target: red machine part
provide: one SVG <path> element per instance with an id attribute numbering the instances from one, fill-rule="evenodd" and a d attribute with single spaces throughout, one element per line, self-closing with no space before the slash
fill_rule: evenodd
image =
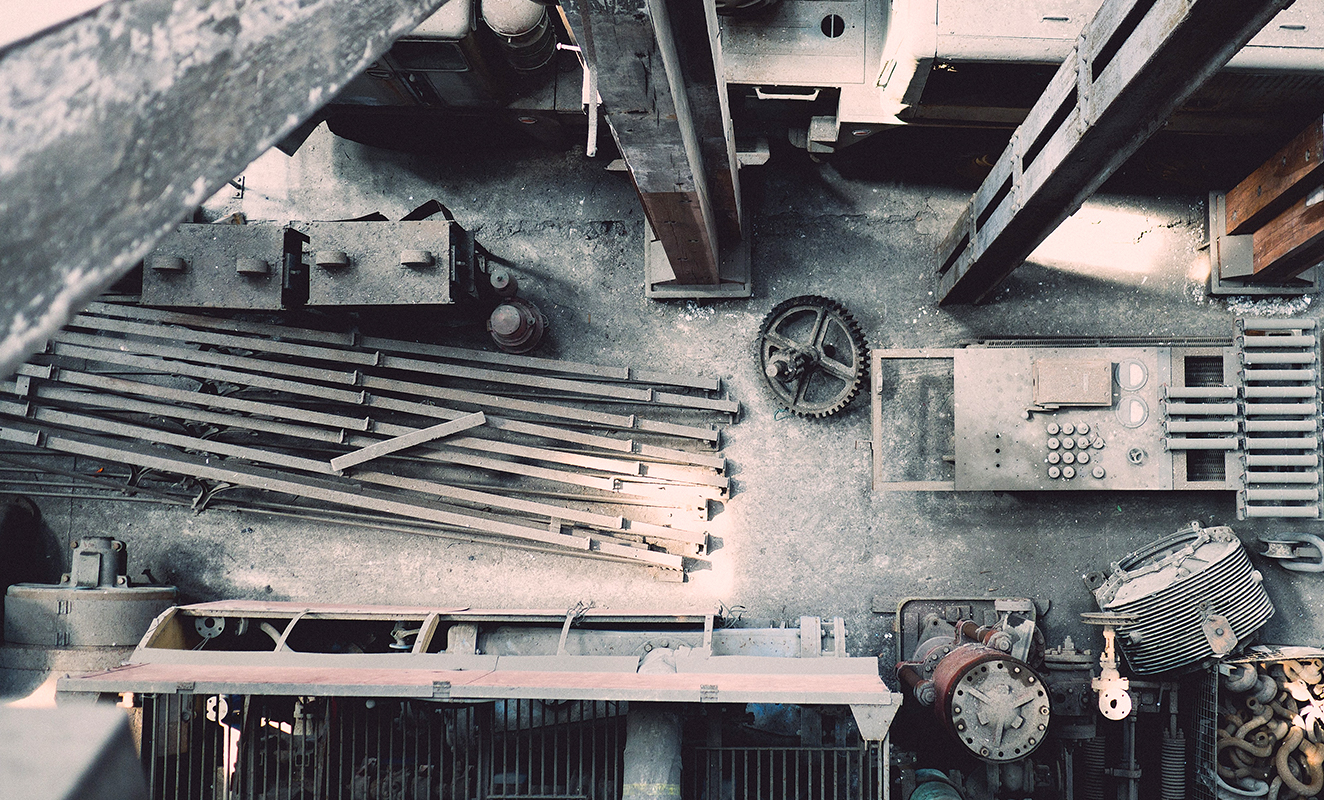
<path id="1" fill-rule="evenodd" d="M 1043 743 L 1050 718 L 1049 696 L 1042 680 L 1027 664 L 999 650 L 980 643 L 966 643 L 957 647 L 941 659 L 932 676 L 936 695 L 933 708 L 944 728 L 970 752 L 983 760 L 996 763 L 1008 762 L 1026 757 Z"/>

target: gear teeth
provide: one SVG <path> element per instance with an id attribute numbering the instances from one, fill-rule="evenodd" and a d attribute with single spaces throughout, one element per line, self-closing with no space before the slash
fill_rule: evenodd
<path id="1" fill-rule="evenodd" d="M 824 309 L 828 315 L 837 319 L 850 338 L 855 350 L 855 357 L 852 364 L 853 378 L 850 382 L 842 381 L 844 385 L 829 407 L 800 408 L 793 401 L 787 405 L 793 414 L 805 418 L 822 419 L 837 413 L 847 407 L 861 391 L 867 368 L 867 343 L 858 323 L 843 304 L 833 299 L 815 295 L 804 295 L 784 301 L 776 305 L 761 321 L 758 347 L 758 356 L 761 369 L 766 366 L 764 362 L 765 342 L 767 335 L 787 312 L 798 307 L 814 306 Z M 780 391 L 783 387 L 776 385 L 773 378 L 765 378 L 783 400 Z"/>

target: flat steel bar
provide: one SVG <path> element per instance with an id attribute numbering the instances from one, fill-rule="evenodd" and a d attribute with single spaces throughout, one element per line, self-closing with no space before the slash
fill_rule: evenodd
<path id="1" fill-rule="evenodd" d="M 706 535 L 689 531 L 628 521 L 624 517 L 598 514 L 565 507 L 519 500 L 465 489 L 437 482 L 373 472 L 354 475 L 355 480 L 427 494 L 432 494 L 459 502 L 508 510 L 540 517 L 549 520 L 563 520 L 609 531 L 638 533 L 648 536 L 669 539 L 690 544 L 702 545 L 706 543 Z"/>
<path id="2" fill-rule="evenodd" d="M 375 337 L 363 337 L 350 333 L 336 333 L 154 309 L 105 303 L 90 303 L 84 313 L 136 321 L 147 319 L 170 324 L 229 332 L 254 334 L 295 341 L 312 342 L 380 351 L 426 355 L 457 360 L 534 369 L 630 382 L 686 387 L 708 391 L 721 391 L 721 380 L 691 376 L 501 353 Z"/>
<path id="3" fill-rule="evenodd" d="M 456 419 L 426 428 L 395 436 L 330 460 L 329 464 L 332 470 L 341 471 L 392 453 L 449 436 L 484 424 L 485 418 L 482 412 L 476 412 Z"/>
<path id="4" fill-rule="evenodd" d="M 42 447 L 50 450 L 222 482 L 244 487 L 278 492 L 355 508 L 363 508 L 511 537 L 534 540 L 582 550 L 590 547 L 587 537 L 552 534 L 540 529 L 472 517 L 428 506 L 400 502 L 370 491 L 332 488 L 326 484 L 255 468 L 237 469 L 216 466 L 202 459 L 179 453 L 166 456 L 128 443 L 110 442 L 93 437 L 78 438 L 42 430 L 29 425 L 10 423 L 0 428 L 0 439 L 29 443 L 40 439 Z"/>
<path id="5" fill-rule="evenodd" d="M 0 400 L 0 413 L 20 419 L 28 419 L 64 428 L 69 428 L 173 446 L 318 474 L 329 475 L 335 474 L 325 462 L 246 446 L 178 434 L 146 427 L 21 403 Z"/>
<path id="6" fill-rule="evenodd" d="M 247 415 L 260 415 L 281 419 L 296 420 L 339 430 L 367 431 L 373 428 L 373 419 L 366 417 L 352 417 L 328 414 L 312 410 L 296 408 L 226 396 L 179 389 L 82 372 L 61 367 L 54 367 L 49 379 L 60 383 L 131 395 L 153 397 L 159 399 L 228 410 Z M 22 365 L 19 371 L 22 375 L 27 365 Z"/>
<path id="7" fill-rule="evenodd" d="M 390 353 L 407 353 L 445 359 L 566 373 L 616 380 L 629 380 L 631 369 L 623 367 L 613 367 L 577 362 L 475 350 L 464 348 L 375 337 L 361 337 L 357 345 L 364 348 Z"/>
<path id="8" fill-rule="evenodd" d="M 33 388 L 27 396 L 64 403 L 152 415 L 296 437 L 336 444 L 342 443 L 346 437 L 344 433 L 321 428 L 242 415 L 221 413 L 180 406 L 162 404 L 105 394 L 47 386 Z M 0 390 L 19 397 L 17 388 L 13 382 L 2 382 Z"/>
<path id="9" fill-rule="evenodd" d="M 54 355 L 100 361 L 135 367 L 166 375 L 180 375 L 310 396 L 337 402 L 359 405 L 365 401 L 366 393 L 315 385 L 250 373 L 219 369 L 178 361 L 162 361 L 109 349 L 97 349 L 53 342 L 50 349 Z"/>
<path id="10" fill-rule="evenodd" d="M 357 0 L 110 0 L 87 14 L 5 48 L 0 59 L 0 191 L 0 257 L 10 289 L 0 301 L 0 376 L 7 377 L 81 306 L 134 266 L 176 223 L 317 110 L 441 4 L 441 0 L 384 0 L 366 5 Z"/>
<path id="11" fill-rule="evenodd" d="M 1157 0 L 1139 7 L 1134 0 L 1106 0 L 1084 29 L 1040 98 L 994 164 L 994 168 L 936 252 L 940 304 L 982 302 L 1069 216 L 1083 204 L 1171 115 L 1291 0 L 1267 0 L 1251 3 L 1240 0 Z"/>
<path id="12" fill-rule="evenodd" d="M 125 305 L 117 303 L 91 302 L 83 309 L 83 313 L 133 321 L 148 320 L 189 327 L 230 332 L 250 333 L 293 341 L 300 341 L 351 347 L 357 342 L 357 336 L 351 332 L 342 333 L 239 320 L 152 308 L 138 305 Z"/>
<path id="13" fill-rule="evenodd" d="M 470 367 L 382 354 L 283 342 L 247 336 L 197 331 L 177 326 L 146 324 L 81 315 L 73 319 L 72 326 L 193 343 L 232 347 L 295 357 L 443 376 L 468 380 L 524 386 L 603 397 L 622 402 L 668 405 L 737 413 L 739 404 L 730 401 L 655 392 L 651 390 Z M 134 340 L 129 346 L 142 353 L 197 360 L 205 355 L 213 357 L 213 363 L 235 367 L 240 358 L 224 354 L 158 346 Z M 319 369 L 280 363 L 280 370 L 287 374 L 317 380 Z M 75 334 L 61 333 L 55 339 L 92 346 L 100 346 Z M 325 379 L 351 384 L 353 373 L 332 373 Z"/>

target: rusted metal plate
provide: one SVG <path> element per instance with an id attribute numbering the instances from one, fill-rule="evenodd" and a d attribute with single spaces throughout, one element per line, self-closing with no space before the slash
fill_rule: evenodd
<path id="1" fill-rule="evenodd" d="M 276 225 L 232 225 L 184 224 L 162 239 L 145 260 L 141 301 L 146 305 L 173 307 L 202 307 L 231 309 L 278 310 L 282 308 L 282 283 L 284 227 Z"/>
<path id="2" fill-rule="evenodd" d="M 0 309 L 0 373 L 8 375 L 76 310 L 140 260 L 184 216 L 315 111 L 404 34 L 442 4 L 440 0 L 194 0 L 112 0 L 87 15 L 0 52 L 0 180 L 0 266 L 8 281 Z"/>

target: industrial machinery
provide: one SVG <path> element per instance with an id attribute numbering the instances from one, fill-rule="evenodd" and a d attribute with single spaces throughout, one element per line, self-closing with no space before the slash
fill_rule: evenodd
<path id="1" fill-rule="evenodd" d="M 917 490 L 1049 491 L 1110 490 L 1236 490 L 1238 517 L 1320 517 L 1318 343 L 1315 320 L 1245 318 L 1237 321 L 1235 338 L 1174 341 L 1016 339 L 988 341 L 954 350 L 874 350 L 874 487 L 876 491 Z M 953 369 L 954 477 L 948 481 L 892 481 L 886 475 L 892 457 L 882 453 L 886 436 L 881 396 L 884 366 L 915 359 L 950 360 Z"/>
<path id="2" fill-rule="evenodd" d="M 772 114 L 789 126 L 791 142 L 814 153 L 832 153 L 884 128 L 903 124 L 1016 126 L 1025 116 L 1100 4 L 1099 0 L 1073 0 L 1051 7 L 1028 6 L 1007 14 L 972 0 L 858 0 L 825 5 L 819 0 L 774 0 L 754 3 L 717 2 L 723 81 L 738 100 L 734 112 L 744 121 Z M 334 133 L 376 143 L 404 142 L 412 127 L 449 116 L 483 116 L 489 125 L 506 125 L 542 139 L 561 136 L 571 121 L 581 125 L 585 106 L 596 113 L 596 100 L 558 8 L 526 0 L 451 0 L 338 95 L 324 113 Z M 1173 130 L 1241 132 L 1263 125 L 1264 118 L 1318 105 L 1324 94 L 1318 59 L 1322 48 L 1310 31 L 1324 11 L 1322 3 L 1300 0 L 1284 11 L 1173 117 Z"/>
<path id="3" fill-rule="evenodd" d="M 1050 719 L 1050 700 L 1045 682 L 1026 661 L 1035 640 L 1035 614 L 1032 600 L 997 600 L 985 625 L 968 618 L 950 621 L 934 611 L 923 612 L 913 636 L 903 636 L 902 648 L 909 659 L 897 664 L 897 675 L 919 705 L 931 708 L 941 729 L 962 747 L 983 761 L 998 764 L 1022 760 L 1039 748 L 1047 738 Z M 906 608 L 920 602 L 912 600 L 900 604 L 897 619 L 903 625 L 918 612 Z M 909 637 L 919 640 L 912 650 L 906 647 Z M 978 601 L 968 601 L 965 607 L 972 612 Z"/>
<path id="4" fill-rule="evenodd" d="M 547 331 L 547 317 L 529 300 L 515 296 L 519 285 L 507 269 L 490 263 L 472 235 L 453 220 L 419 219 L 430 207 L 442 208 L 434 201 L 400 221 L 294 222 L 287 224 L 181 224 L 161 241 L 144 262 L 140 299 L 145 306 L 260 311 L 302 309 L 376 311 L 415 307 L 427 310 L 446 309 L 453 323 L 488 317 L 487 326 L 495 343 L 508 353 L 527 353 L 536 348 Z"/>
<path id="5" fill-rule="evenodd" d="M 1271 617 L 1275 610 L 1263 587 L 1260 574 L 1254 569 L 1236 533 L 1226 526 L 1206 528 L 1193 524 L 1115 561 L 1107 576 L 1095 572 L 1085 578 L 1101 610 L 1112 618 L 1097 621 L 1116 629 L 1117 642 L 1132 672 L 1141 676 L 1177 670 L 1229 655 L 1237 649 Z"/>
<path id="6" fill-rule="evenodd" d="M 771 785 L 794 787 L 800 796 L 887 799 L 888 730 L 901 698 L 880 681 L 876 659 L 846 656 L 844 623 L 805 616 L 795 628 L 735 628 L 716 613 L 619 612 L 579 605 L 566 611 L 488 611 L 462 608 L 360 607 L 231 601 L 173 608 L 160 615 L 124 668 L 61 679 L 58 688 L 64 698 L 131 694 L 141 716 L 141 754 L 153 797 L 320 796 L 362 798 L 555 797 L 620 798 L 623 785 L 651 784 L 652 796 L 763 798 Z M 780 733 L 747 721 L 784 719 Z"/>
<path id="7" fill-rule="evenodd" d="M 4 641 L 14 644 L 53 647 L 125 647 L 139 639 L 155 617 L 173 604 L 176 594 L 174 586 L 132 586 L 126 574 L 127 550 L 124 542 L 108 537 L 86 536 L 73 542 L 72 569 L 55 585 L 16 583 L 7 589 L 4 606 Z"/>
<path id="8" fill-rule="evenodd" d="M 796 415 L 817 418 L 827 417 L 844 409 L 860 391 L 867 366 L 867 350 L 864 337 L 859 325 L 842 304 L 827 298 L 810 295 L 786 300 L 774 307 L 762 320 L 759 344 L 760 366 L 769 385 L 781 404 Z"/>

